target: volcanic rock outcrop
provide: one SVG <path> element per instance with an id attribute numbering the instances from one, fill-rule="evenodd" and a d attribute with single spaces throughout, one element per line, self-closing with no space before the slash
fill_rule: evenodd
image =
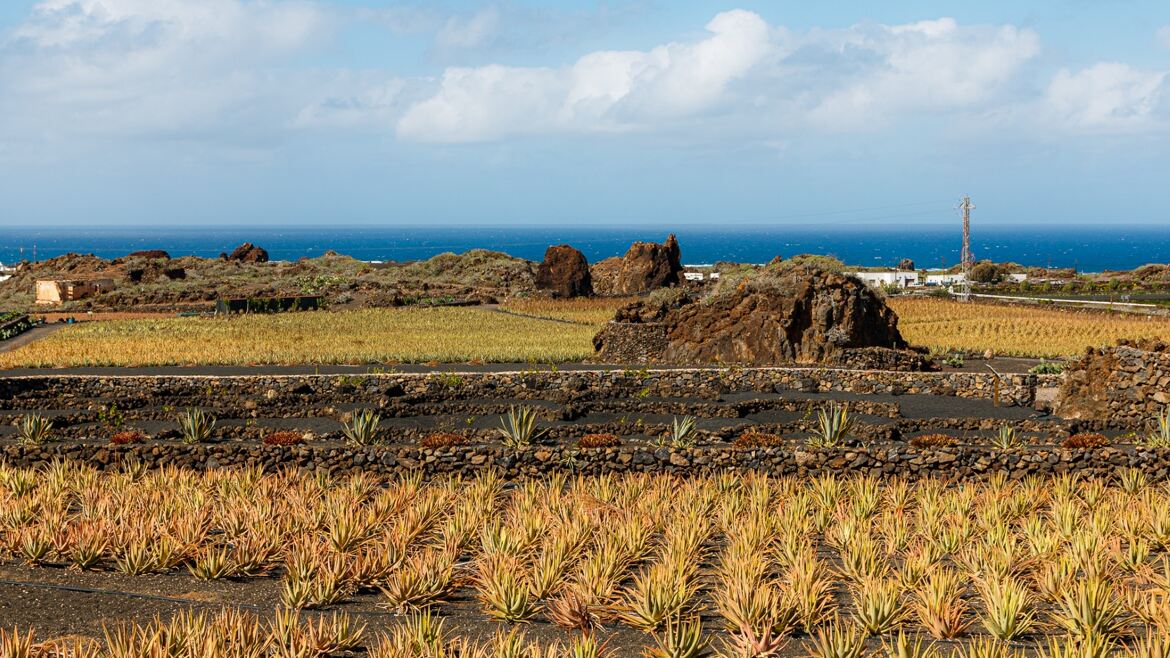
<path id="1" fill-rule="evenodd" d="M 1158 340 L 1121 340 L 1116 346 L 1088 349 L 1082 357 L 1065 364 L 1063 380 L 1055 406 L 1056 413 L 1064 418 L 1083 419 L 1125 419 L 1147 421 L 1163 415 L 1170 406 L 1170 346 Z"/>
<path id="2" fill-rule="evenodd" d="M 225 256 L 225 260 L 252 263 L 265 263 L 269 261 L 269 255 L 266 250 L 249 242 L 246 242 L 239 246 L 229 255 Z"/>
<path id="3" fill-rule="evenodd" d="M 833 272 L 797 270 L 772 276 L 763 276 L 744 281 L 733 289 L 719 290 L 700 300 L 685 292 L 668 299 L 644 299 L 619 310 L 613 321 L 595 337 L 594 344 L 603 360 L 621 360 L 630 342 L 628 335 L 653 336 L 648 326 L 659 326 L 664 339 L 657 348 L 634 348 L 651 361 L 694 364 L 713 363 L 761 365 L 803 363 L 850 365 L 854 358 L 864 358 L 864 363 L 883 362 L 895 369 L 924 369 L 927 361 L 908 347 L 897 327 L 897 317 L 880 296 L 857 279 Z M 875 350 L 890 350 L 888 355 L 875 356 Z"/>
<path id="4" fill-rule="evenodd" d="M 589 296 L 593 294 L 592 280 L 588 262 L 582 253 L 568 244 L 548 247 L 543 260 L 539 265 L 535 277 L 535 285 L 537 289 L 550 292 L 553 297 L 562 298 Z"/>
<path id="5" fill-rule="evenodd" d="M 632 295 L 681 284 L 684 280 L 679 245 L 675 236 L 671 234 L 664 243 L 634 242 L 623 257 L 606 259 L 596 264 L 592 271 L 595 292 L 610 295 Z"/>

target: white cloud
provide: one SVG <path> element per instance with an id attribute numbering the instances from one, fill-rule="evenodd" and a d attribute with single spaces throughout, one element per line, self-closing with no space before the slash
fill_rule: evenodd
<path id="1" fill-rule="evenodd" d="M 422 141 L 451 142 L 494 140 L 505 136 L 559 131 L 618 129 L 667 117 L 684 116 L 708 110 L 722 99 L 728 83 L 743 76 L 767 54 L 772 46 L 768 25 L 755 13 L 738 10 L 717 15 L 706 27 L 712 36 L 694 43 L 672 43 L 647 51 L 599 51 L 582 56 L 573 66 L 559 69 L 497 66 L 446 69 L 436 95 L 410 108 L 396 126 L 399 136 Z"/>
<path id="2" fill-rule="evenodd" d="M 423 141 L 450 142 L 490 140 L 525 134 L 635 130 L 657 128 L 729 112 L 761 126 L 810 124 L 831 129 L 853 129 L 915 111 L 973 111 L 998 98 L 1026 63 L 1040 51 L 1037 34 L 1010 26 L 961 26 L 949 18 L 894 26 L 862 25 L 840 30 L 815 30 L 800 37 L 769 25 L 756 13 L 736 9 L 719 14 L 705 26 L 710 36 L 694 42 L 665 44 L 646 51 L 600 51 L 586 54 L 564 68 L 487 67 L 448 69 L 433 96 L 409 109 L 397 126 L 399 137 Z"/>
<path id="3" fill-rule="evenodd" d="M 827 94 L 812 111 L 812 120 L 830 127 L 848 127 L 882 122 L 901 112 L 972 110 L 1000 95 L 1004 87 L 1039 50 L 1039 39 L 1035 33 L 1010 26 L 994 27 L 960 27 L 952 18 L 896 26 L 860 27 L 821 37 L 838 48 L 838 59 L 825 73 L 845 72 L 840 88 Z"/>
<path id="4" fill-rule="evenodd" d="M 296 1 L 278 3 L 238 0 L 45 0 L 35 6 L 29 19 L 10 33 L 0 46 L 0 110 L 23 128 L 38 132 L 103 136 L 213 134 L 245 126 L 272 126 L 272 107 L 291 103 L 295 85 L 285 76 L 268 68 L 324 39 L 333 25 L 330 16 L 314 4 Z"/>
<path id="5" fill-rule="evenodd" d="M 494 7 L 488 7 L 466 17 L 462 16 L 454 16 L 448 17 L 436 34 L 435 39 L 436 46 L 440 51 L 463 50 L 479 48 L 485 46 L 497 37 L 500 26 L 500 11 Z"/>
<path id="6" fill-rule="evenodd" d="M 1048 87 L 1044 99 L 1045 110 L 1057 121 L 1067 128 L 1093 131 L 1124 132 L 1156 128 L 1164 122 L 1170 106 L 1170 86 L 1166 72 L 1142 71 L 1121 63 L 1100 63 L 1074 73 L 1066 69 L 1058 72 Z"/>

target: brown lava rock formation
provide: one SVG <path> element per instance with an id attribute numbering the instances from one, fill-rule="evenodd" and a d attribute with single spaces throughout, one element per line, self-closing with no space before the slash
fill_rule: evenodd
<path id="1" fill-rule="evenodd" d="M 265 263 L 269 261 L 269 255 L 266 250 L 249 242 L 245 242 L 236 248 L 231 254 L 226 256 L 225 259 L 231 261 L 254 263 Z"/>
<path id="2" fill-rule="evenodd" d="M 593 269 L 594 288 L 599 294 L 616 295 L 632 295 L 681 284 L 684 280 L 679 245 L 675 236 L 671 234 L 664 243 L 634 242 L 623 257 L 606 259 L 596 264 Z"/>
<path id="3" fill-rule="evenodd" d="M 566 244 L 548 247 L 535 275 L 535 285 L 537 289 L 549 291 L 554 298 L 567 298 L 593 295 L 592 279 L 588 263 L 582 252 Z"/>
<path id="4" fill-rule="evenodd" d="M 729 290 L 719 290 L 699 300 L 684 292 L 665 300 L 652 298 L 639 301 L 619 310 L 614 321 L 595 337 L 594 342 L 603 359 L 613 355 L 607 345 L 622 342 L 620 334 L 635 325 L 660 324 L 666 341 L 649 360 L 673 363 L 717 363 L 763 365 L 789 363 L 832 363 L 848 365 L 852 354 L 866 349 L 905 350 L 909 347 L 897 328 L 897 317 L 880 296 L 857 279 L 828 271 L 795 270 L 746 280 Z M 923 365 L 921 357 L 909 351 L 906 355 L 916 357 L 917 370 Z"/>

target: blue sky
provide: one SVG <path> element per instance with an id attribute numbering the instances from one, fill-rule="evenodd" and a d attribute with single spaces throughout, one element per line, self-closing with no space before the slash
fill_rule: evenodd
<path id="1" fill-rule="evenodd" d="M 971 193 L 985 224 L 1162 224 L 1170 215 L 1170 3 L 1149 1 L 947 2 L 584 2 L 381 2 L 374 0 L 6 0 L 0 14 L 0 225 L 107 225 L 180 226 L 275 224 L 707 225 L 788 223 L 880 226 L 950 222 L 958 195 Z"/>

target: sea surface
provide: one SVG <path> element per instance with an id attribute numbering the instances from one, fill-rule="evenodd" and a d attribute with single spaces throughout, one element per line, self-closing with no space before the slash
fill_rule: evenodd
<path id="1" fill-rule="evenodd" d="M 152 228 L 0 228 L 0 262 L 11 263 L 33 258 L 34 245 L 39 261 L 69 252 L 89 253 L 109 259 L 142 249 L 165 249 L 174 257 L 189 255 L 215 257 L 246 241 L 265 247 L 274 261 L 318 256 L 329 250 L 369 261 L 403 261 L 423 259 L 445 252 L 459 253 L 479 247 L 539 261 L 548 245 L 567 243 L 581 250 L 591 262 L 621 254 L 636 240 L 663 241 L 670 230 L 651 228 L 412 227 L 343 228 L 212 227 L 197 229 Z M 911 258 L 920 269 L 948 266 L 958 263 L 962 236 L 955 228 L 912 226 L 893 228 L 801 227 L 676 227 L 685 264 L 710 264 L 720 261 L 765 263 L 777 255 L 788 256 L 803 253 L 829 254 L 857 266 L 893 266 L 903 258 Z M 975 258 L 1043 267 L 1074 267 L 1084 272 L 1134 268 L 1144 264 L 1170 262 L 1170 231 L 1157 226 L 1115 226 L 1103 227 L 1004 226 L 982 227 L 971 236 Z"/>

